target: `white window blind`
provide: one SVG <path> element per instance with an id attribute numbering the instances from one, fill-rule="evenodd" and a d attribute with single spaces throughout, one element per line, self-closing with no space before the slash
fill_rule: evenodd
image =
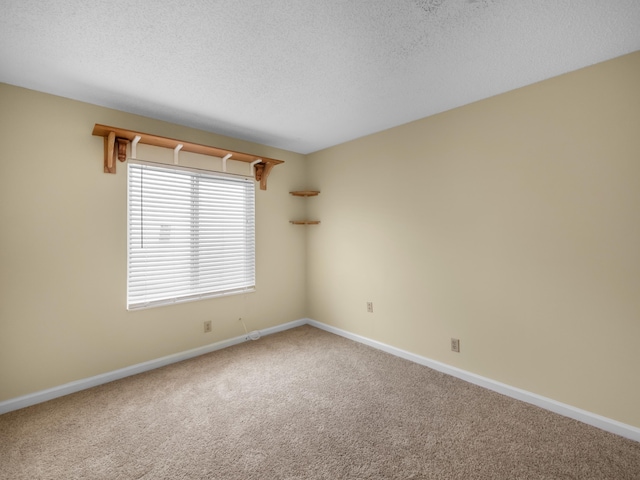
<path id="1" fill-rule="evenodd" d="M 245 178 L 224 176 L 213 173 L 152 164 L 131 160 L 128 163 L 128 267 L 127 304 L 129 310 L 229 294 L 253 291 L 255 287 L 255 195 L 253 182 Z"/>

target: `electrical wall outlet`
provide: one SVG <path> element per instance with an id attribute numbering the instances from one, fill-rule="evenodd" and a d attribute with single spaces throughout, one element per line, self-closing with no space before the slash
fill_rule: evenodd
<path id="1" fill-rule="evenodd" d="M 372 313 L 373 313 L 373 303 L 371 302 L 367 302 L 367 312 Z"/>
<path id="2" fill-rule="evenodd" d="M 209 319 L 209 321 L 204 321 L 204 333 L 207 333 L 212 331 L 212 323 Z"/>
<path id="3" fill-rule="evenodd" d="M 460 341 L 459 339 L 451 338 L 451 351 L 459 353 L 460 351 Z"/>

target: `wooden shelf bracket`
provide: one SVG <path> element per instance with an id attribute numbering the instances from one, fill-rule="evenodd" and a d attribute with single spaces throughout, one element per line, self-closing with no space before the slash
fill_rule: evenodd
<path id="1" fill-rule="evenodd" d="M 226 172 L 226 162 L 230 159 L 251 164 L 256 181 L 260 182 L 260 190 L 267 190 L 267 179 L 273 167 L 284 162 L 280 160 L 262 157 L 216 147 L 181 141 L 173 139 L 99 124 L 95 124 L 92 135 L 104 137 L 104 173 L 116 174 L 116 159 L 123 163 L 127 158 L 127 146 L 131 142 L 131 156 L 136 159 L 138 143 L 174 149 L 174 164 L 178 164 L 179 152 L 183 151 L 222 158 L 223 172 Z"/>
<path id="2" fill-rule="evenodd" d="M 266 185 L 267 179 L 273 168 L 275 164 L 269 163 L 261 162 L 254 165 L 255 172 L 255 176 L 256 180 L 260 182 L 260 187 L 262 190 L 266 190 Z"/>
<path id="3" fill-rule="evenodd" d="M 126 155 L 128 140 L 123 138 L 119 138 L 115 136 L 115 132 L 111 132 L 106 136 L 104 138 L 104 148 L 105 152 L 104 167 L 104 173 L 115 173 L 116 169 L 116 158 L 121 162 L 125 161 L 127 157 Z"/>

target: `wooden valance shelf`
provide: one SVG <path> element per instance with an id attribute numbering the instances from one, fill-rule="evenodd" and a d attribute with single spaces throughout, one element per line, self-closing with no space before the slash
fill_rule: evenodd
<path id="1" fill-rule="evenodd" d="M 284 162 L 281 160 L 273 159 L 216 147 L 203 145 L 120 128 L 95 124 L 92 135 L 104 137 L 104 173 L 116 173 L 116 158 L 122 162 L 126 161 L 128 142 L 144 144 L 173 149 L 175 151 L 183 151 L 200 154 L 227 159 L 253 164 L 256 181 L 260 181 L 260 188 L 265 191 L 267 187 L 267 179 L 273 167 Z"/>
<path id="2" fill-rule="evenodd" d="M 320 192 L 318 191 L 291 191 L 290 194 L 294 196 L 305 197 L 317 196 Z"/>
<path id="3" fill-rule="evenodd" d="M 293 220 L 289 223 L 296 225 L 315 225 L 320 224 L 320 221 L 304 221 L 306 220 L 299 221 L 295 221 Z"/>

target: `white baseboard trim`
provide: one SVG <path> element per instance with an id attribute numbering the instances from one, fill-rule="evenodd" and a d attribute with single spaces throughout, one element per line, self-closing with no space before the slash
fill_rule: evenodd
<path id="1" fill-rule="evenodd" d="M 609 432 L 635 441 L 640 442 L 640 428 L 636 427 L 553 400 L 473 373 L 382 343 L 308 318 L 305 322 L 312 326 L 380 350 L 455 377 L 496 392 L 582 422 Z"/>
<path id="2" fill-rule="evenodd" d="M 221 341 L 186 351 L 170 355 L 91 377 L 71 382 L 48 389 L 0 402 L 0 414 L 20 409 L 106 383 L 182 361 L 251 340 L 248 334 Z M 301 319 L 272 327 L 268 328 L 259 331 L 262 337 L 306 324 L 308 319 Z"/>
<path id="3" fill-rule="evenodd" d="M 307 324 L 326 331 L 369 346 L 396 356 L 453 376 L 504 395 L 523 401 L 629 439 L 640 442 L 640 428 L 636 427 L 571 406 L 461 369 L 340 329 L 308 318 L 304 318 L 258 331 L 263 336 L 269 335 Z M 250 335 L 246 334 L 193 349 L 127 367 L 8 400 L 0 402 L 0 414 L 20 409 L 96 386 L 195 357 L 245 342 L 250 341 Z"/>

